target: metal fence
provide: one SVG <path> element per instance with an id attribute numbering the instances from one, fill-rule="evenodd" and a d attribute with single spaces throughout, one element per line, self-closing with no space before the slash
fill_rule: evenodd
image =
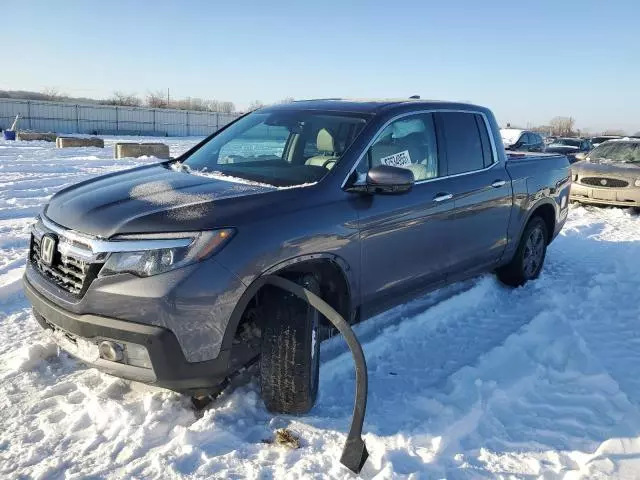
<path id="1" fill-rule="evenodd" d="M 229 113 L 193 111 L 89 104 L 75 104 L 59 102 L 7 99 L 0 99 L 0 129 L 10 128 L 16 116 L 20 115 L 18 129 L 60 133 L 173 136 L 206 136 L 238 117 L 238 114 Z"/>

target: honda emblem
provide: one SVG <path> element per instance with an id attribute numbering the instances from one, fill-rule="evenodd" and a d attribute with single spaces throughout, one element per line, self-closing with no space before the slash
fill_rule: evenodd
<path id="1" fill-rule="evenodd" d="M 43 262 L 48 265 L 51 265 L 53 261 L 56 248 L 57 239 L 54 235 L 50 234 L 46 234 L 42 236 L 40 246 L 40 257 Z"/>

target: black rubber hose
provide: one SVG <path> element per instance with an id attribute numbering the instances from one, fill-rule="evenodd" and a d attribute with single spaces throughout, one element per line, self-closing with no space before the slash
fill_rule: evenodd
<path id="1" fill-rule="evenodd" d="M 350 325 L 328 304 L 315 294 L 292 281 L 276 275 L 269 275 L 259 279 L 266 284 L 270 284 L 285 290 L 306 301 L 316 309 L 333 324 L 344 337 L 351 351 L 354 360 L 356 373 L 356 391 L 351 425 L 341 458 L 341 463 L 355 473 L 359 473 L 368 457 L 368 452 L 362 437 L 362 431 L 366 409 L 368 385 L 368 377 L 366 363 L 362 348 Z"/>

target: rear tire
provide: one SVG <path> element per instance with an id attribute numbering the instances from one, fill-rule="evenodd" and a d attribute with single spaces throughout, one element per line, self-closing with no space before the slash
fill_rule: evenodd
<path id="1" fill-rule="evenodd" d="M 320 313 L 308 303 L 277 287 L 267 286 L 263 292 L 262 301 L 264 324 L 262 332 L 262 340 L 260 366 L 260 378 L 262 398 L 268 410 L 277 413 L 300 414 L 308 412 L 313 406 L 317 396 L 319 376 L 319 341 L 318 330 Z M 313 276 L 305 276 L 297 281 L 305 288 L 316 294 L 320 292 L 319 284 Z"/>
<path id="2" fill-rule="evenodd" d="M 526 226 L 515 254 L 511 262 L 497 270 L 498 279 L 503 283 L 509 286 L 516 287 L 523 285 L 528 281 L 538 277 L 543 266 L 546 254 L 548 235 L 546 223 L 541 217 L 535 216 L 530 220 Z"/>

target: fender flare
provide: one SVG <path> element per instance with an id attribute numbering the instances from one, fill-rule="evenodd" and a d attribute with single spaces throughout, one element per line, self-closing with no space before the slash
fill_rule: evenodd
<path id="1" fill-rule="evenodd" d="M 517 242 L 514 242 L 517 247 L 520 241 L 526 226 L 539 208 L 544 205 L 549 205 L 553 208 L 554 214 L 554 227 L 557 223 L 557 219 L 558 215 L 557 204 L 552 197 L 546 197 L 539 200 L 529 207 L 524 221 L 520 224 L 517 238 Z M 550 238 L 552 238 L 554 231 L 549 232 Z"/>
<path id="2" fill-rule="evenodd" d="M 278 275 L 278 273 L 292 266 L 302 263 L 317 260 L 325 260 L 330 261 L 336 264 L 340 270 L 347 286 L 348 291 L 347 293 L 351 306 L 353 305 L 353 292 L 359 287 L 353 279 L 352 270 L 347 262 L 342 258 L 337 255 L 328 253 L 316 253 L 303 255 L 287 259 L 269 267 L 253 280 L 243 293 L 235 306 L 227 324 L 220 350 L 222 351 L 231 349 L 234 336 L 243 314 L 249 303 L 260 289 L 265 285 L 264 278 L 268 276 Z"/>

